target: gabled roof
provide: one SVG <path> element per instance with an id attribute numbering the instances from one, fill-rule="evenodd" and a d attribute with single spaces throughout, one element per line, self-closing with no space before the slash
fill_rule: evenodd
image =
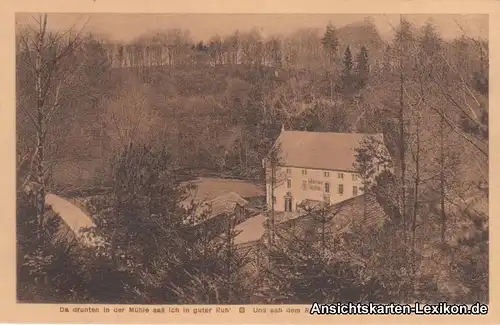
<path id="1" fill-rule="evenodd" d="M 263 237 L 266 232 L 267 226 L 267 221 L 269 220 L 271 212 L 268 211 L 267 213 L 259 214 L 250 218 L 243 222 L 239 224 L 235 227 L 236 234 L 234 242 L 237 245 L 245 245 L 257 242 Z M 275 225 L 288 222 L 293 219 L 300 217 L 300 214 L 297 212 L 291 212 L 275 211 L 274 215 Z"/>
<path id="2" fill-rule="evenodd" d="M 203 222 L 223 214 L 228 214 L 234 212 L 236 206 L 246 207 L 249 203 L 244 199 L 237 194 L 233 192 L 229 192 L 214 199 L 205 202 L 201 204 L 201 205 L 196 212 L 199 218 L 203 217 Z M 203 215 L 204 213 L 208 213 L 208 215 Z"/>
<path id="3" fill-rule="evenodd" d="M 329 228 L 335 229 L 337 233 L 349 231 L 353 224 L 360 223 L 364 227 L 377 227 L 382 225 L 389 218 L 383 209 L 374 197 L 363 194 L 359 196 L 336 203 L 329 206 L 329 210 L 336 214 L 330 223 Z M 263 214 L 259 214 L 236 226 L 235 230 L 237 234 L 234 241 L 235 245 L 246 245 L 258 242 L 263 237 L 266 232 L 266 222 L 268 218 Z M 275 212 L 275 224 L 278 230 L 287 230 L 303 229 L 314 222 L 312 216 L 306 215 L 301 216 L 299 212 L 291 213 Z M 312 205 L 312 207 L 319 207 L 320 201 L 306 200 L 305 205 Z"/>
<path id="4" fill-rule="evenodd" d="M 280 165 L 298 167 L 317 169 L 348 171 L 355 171 L 354 165 L 356 153 L 355 149 L 359 148 L 363 139 L 370 137 L 374 137 L 383 142 L 383 134 L 343 133 L 319 132 L 295 131 L 282 131 L 275 144 L 280 149 Z"/>
<path id="5" fill-rule="evenodd" d="M 104 240 L 99 236 L 85 231 L 95 227 L 95 225 L 91 218 L 84 213 L 80 208 L 65 199 L 53 194 L 47 193 L 45 200 L 46 204 L 50 206 L 53 211 L 58 214 L 65 224 L 79 241 L 84 245 L 96 247 L 105 245 Z M 59 234 L 60 237 L 65 230 L 63 228 Z M 71 237 L 68 233 L 65 237 L 69 238 Z"/>
<path id="6" fill-rule="evenodd" d="M 48 193 L 45 199 L 47 205 L 51 206 L 52 210 L 58 214 L 62 219 L 67 226 L 76 234 L 78 234 L 86 228 L 90 228 L 95 226 L 91 218 L 85 214 L 82 210 L 70 202 L 58 196 Z"/>
<path id="7" fill-rule="evenodd" d="M 260 214 L 246 220 L 235 227 L 235 232 L 238 234 L 235 236 L 234 243 L 235 245 L 245 244 L 258 241 L 264 235 L 266 231 L 265 224 L 267 217 L 262 214 Z"/>
<path id="8" fill-rule="evenodd" d="M 209 206 L 211 210 L 211 215 L 215 216 L 224 213 L 232 212 L 237 205 L 244 207 L 249 203 L 237 194 L 231 191 L 230 193 L 220 196 L 210 201 L 207 201 L 205 204 Z"/>

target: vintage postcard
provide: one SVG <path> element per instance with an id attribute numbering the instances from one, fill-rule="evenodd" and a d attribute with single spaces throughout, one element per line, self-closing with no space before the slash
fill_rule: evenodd
<path id="1" fill-rule="evenodd" d="M 3 288 L 0 297 L 0 320 L 8 322 L 89 323 L 245 323 L 414 322 L 493 323 L 499 320 L 495 252 L 493 219 L 498 203 L 498 130 L 494 126 L 499 117 L 491 108 L 498 99 L 498 36 L 498 4 L 485 1 L 413 2 L 271 2 L 186 1 L 178 3 L 84 0 L 79 3 L 20 1 L 3 6 L 2 56 L 3 208 L 0 228 Z"/>

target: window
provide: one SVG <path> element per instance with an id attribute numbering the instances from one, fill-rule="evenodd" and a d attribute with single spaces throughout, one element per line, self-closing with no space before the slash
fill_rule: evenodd
<path id="1" fill-rule="evenodd" d="M 307 175 L 307 170 L 305 169 L 302 170 L 302 175 Z"/>
<path id="2" fill-rule="evenodd" d="M 323 201 L 328 204 L 330 203 L 330 196 L 328 195 L 324 195 L 323 197 Z"/>
<path id="3" fill-rule="evenodd" d="M 338 177 L 339 179 L 343 179 L 344 177 L 343 173 L 338 173 Z"/>
<path id="4" fill-rule="evenodd" d="M 285 207 L 284 207 L 286 212 L 292 212 L 292 199 L 290 198 L 285 198 Z"/>
<path id="5" fill-rule="evenodd" d="M 357 196 L 358 194 L 358 188 L 357 186 L 353 186 L 352 196 L 353 194 L 353 196 Z"/>
<path id="6" fill-rule="evenodd" d="M 287 168 L 286 171 L 286 172 L 289 176 L 291 173 L 291 168 Z"/>
<path id="7" fill-rule="evenodd" d="M 324 172 L 324 177 L 329 177 L 330 176 L 329 172 Z"/>
<path id="8" fill-rule="evenodd" d="M 302 190 L 307 190 L 307 181 L 302 181 Z"/>
<path id="9" fill-rule="evenodd" d="M 358 179 L 358 175 L 356 174 L 352 174 L 352 179 L 353 181 L 357 181 Z"/>
<path id="10" fill-rule="evenodd" d="M 326 193 L 330 193 L 330 184 L 327 182 L 325 182 L 325 191 Z"/>
<path id="11" fill-rule="evenodd" d="M 344 191 L 343 184 L 339 184 L 338 187 L 338 194 L 342 195 Z"/>
<path id="12" fill-rule="evenodd" d="M 291 179 L 287 179 L 287 188 L 291 188 L 292 185 L 291 182 L 292 184 Z"/>

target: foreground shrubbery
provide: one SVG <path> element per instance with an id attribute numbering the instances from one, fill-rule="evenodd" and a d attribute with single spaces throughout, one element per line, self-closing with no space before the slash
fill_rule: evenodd
<path id="1" fill-rule="evenodd" d="M 272 246 L 264 247 L 259 252 L 261 263 L 255 266 L 255 260 L 231 243 L 235 233 L 231 228 L 215 239 L 203 231 L 194 232 L 194 224 L 185 222 L 195 211 L 180 207 L 179 202 L 185 198 L 185 192 L 168 169 L 168 156 L 165 150 L 132 146 L 125 149 L 117 159 L 115 172 L 116 186 L 111 196 L 101 196 L 87 203 L 97 225 L 98 233 L 109 245 L 100 249 L 81 247 L 70 237 L 58 237 L 57 233 L 63 233 L 59 218 L 49 209 L 42 224 L 35 223 L 33 202 L 23 193 L 18 193 L 18 300 L 25 302 L 60 302 L 64 301 L 106 303 L 308 303 L 314 301 L 439 301 L 487 301 L 488 284 L 487 255 L 488 240 L 486 218 L 476 213 L 472 218 L 475 230 L 458 237 L 456 242 L 445 247 L 436 244 L 428 245 L 414 253 L 404 241 L 402 228 L 391 219 L 382 228 L 367 228 L 356 223 L 351 226 L 351 232 L 335 237 L 306 233 L 279 237 Z M 436 260 L 445 261 L 435 266 Z M 314 226 L 306 231 L 319 228 Z"/>
<path id="2" fill-rule="evenodd" d="M 313 33 L 299 33 L 288 41 L 302 49 L 297 55 L 275 55 L 275 67 L 264 66 L 251 52 L 241 61 L 222 62 L 207 52 L 203 43 L 187 51 L 200 55 L 187 70 L 182 52 L 166 67 L 112 69 L 103 45 L 90 37 L 68 48 L 69 63 L 53 65 L 50 51 L 61 47 L 56 36 L 38 55 L 44 67 L 74 78 L 55 103 L 52 94 L 59 94 L 58 75 L 33 69 L 31 48 L 18 44 L 17 79 L 19 94 L 17 119 L 19 164 L 17 178 L 36 178 L 43 195 L 45 187 L 58 193 L 85 177 L 106 188 L 106 193 L 86 204 L 97 226 L 97 234 L 109 244 L 101 250 L 81 247 L 70 238 L 56 239 L 66 229 L 50 209 L 37 219 L 33 197 L 19 191 L 17 204 L 18 274 L 18 298 L 22 301 L 67 301 L 153 303 L 301 302 L 307 300 L 353 300 L 488 301 L 488 234 L 487 189 L 475 190 L 488 182 L 488 55 L 488 43 L 463 37 L 450 41 L 441 39 L 431 23 L 418 30 L 403 20 L 390 43 L 376 48 L 361 47 L 355 59 L 347 43 L 340 49 L 333 26 L 329 26 L 323 38 Z M 195 224 L 204 217 L 179 204 L 187 197 L 174 168 L 203 167 L 218 173 L 257 179 L 262 177 L 261 163 L 283 125 L 292 130 L 383 133 L 388 155 L 383 155 L 372 142 L 358 152 L 358 163 L 366 191 L 375 196 L 390 219 L 383 229 L 355 229 L 338 243 L 306 241 L 289 238 L 258 252 L 266 263 L 255 269 L 232 243 L 233 232 L 224 232 L 215 240 Z M 34 75 L 46 80 L 48 98 L 37 98 Z M 24 112 L 36 106 L 45 122 L 38 125 Z M 253 35 L 241 52 L 257 47 L 260 35 Z M 40 38 L 31 27 L 25 36 L 25 45 Z M 64 109 L 56 110 L 57 119 L 50 120 L 49 102 Z M 67 160 L 80 163 L 94 172 L 83 174 L 80 165 L 64 166 Z M 42 180 L 52 167 L 59 181 Z M 29 139 L 39 137 L 41 152 Z M 82 60 L 82 69 L 74 71 L 74 63 Z M 168 155 L 163 143 L 172 144 Z M 215 58 L 214 66 L 206 64 Z M 377 39 L 376 31 L 369 36 Z"/>

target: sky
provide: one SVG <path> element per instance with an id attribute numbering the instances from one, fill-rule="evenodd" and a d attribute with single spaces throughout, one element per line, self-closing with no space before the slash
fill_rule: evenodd
<path id="1" fill-rule="evenodd" d="M 194 41 L 205 40 L 216 34 L 223 36 L 238 30 L 243 31 L 255 28 L 259 29 L 264 36 L 276 34 L 287 34 L 301 28 L 324 28 L 330 22 L 338 27 L 361 21 L 366 17 L 370 17 L 384 39 L 392 37 L 393 29 L 399 22 L 399 15 L 389 14 L 373 15 L 351 14 L 120 14 L 105 13 L 83 14 L 72 14 L 58 13 L 49 15 L 48 28 L 66 30 L 72 27 L 80 29 L 84 26 L 89 31 L 119 41 L 129 41 L 142 34 L 158 30 L 174 28 L 189 29 Z M 452 38 L 462 35 L 464 30 L 468 36 L 488 39 L 488 15 L 463 15 L 441 14 L 431 15 L 425 14 L 403 16 L 417 26 L 421 26 L 431 19 L 443 38 Z M 16 14 L 16 23 L 21 24 L 34 24 L 33 14 Z"/>

